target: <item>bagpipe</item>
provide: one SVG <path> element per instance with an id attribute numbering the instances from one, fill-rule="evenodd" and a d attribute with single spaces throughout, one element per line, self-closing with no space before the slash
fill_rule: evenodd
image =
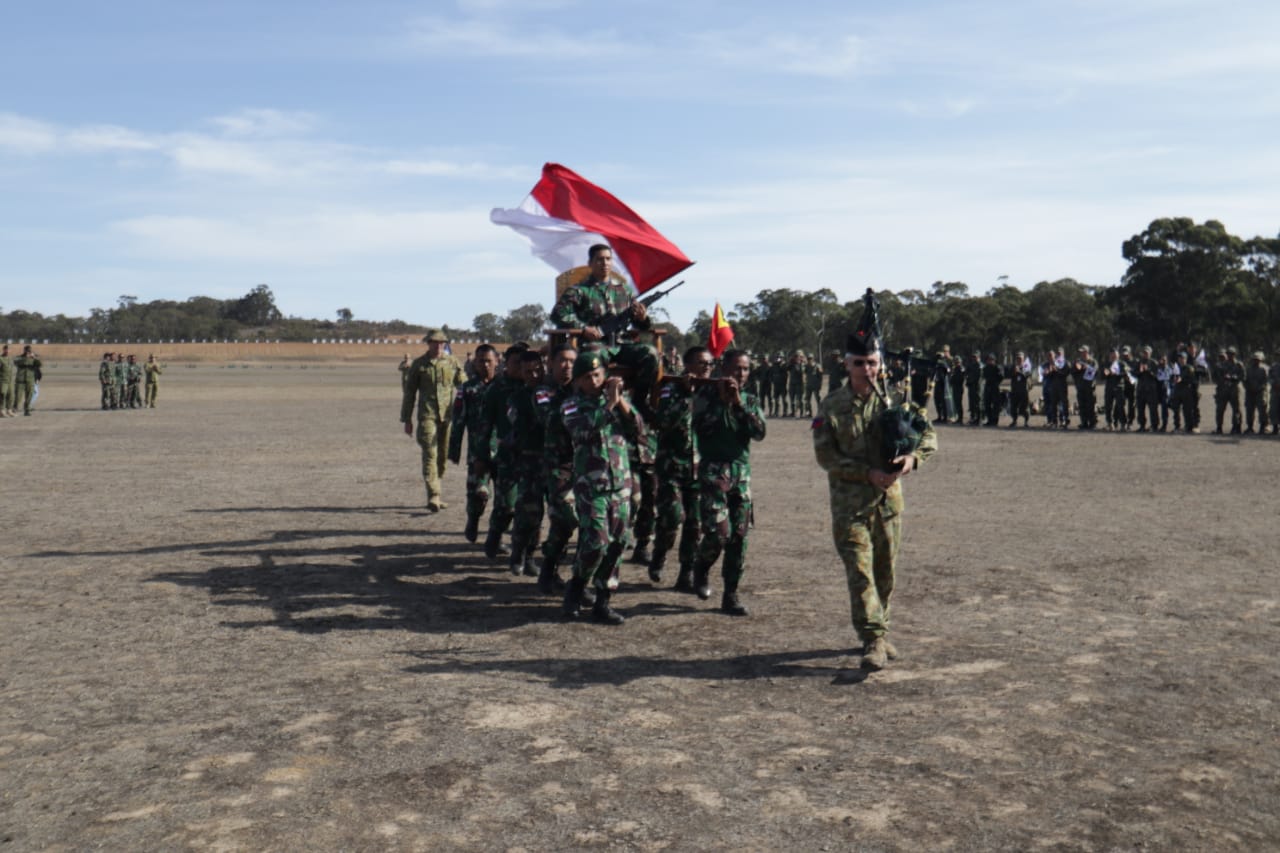
<path id="1" fill-rule="evenodd" d="M 881 450 L 884 456 L 886 471 L 901 471 L 901 463 L 895 465 L 891 460 L 914 452 L 919 446 L 929 423 L 923 411 L 917 406 L 905 403 L 892 403 L 884 386 L 885 376 L 883 370 L 871 387 L 884 407 L 876 420 L 881 436 Z M 847 349 L 856 354 L 860 349 L 864 355 L 880 354 L 882 362 L 889 352 L 884 346 L 879 314 L 879 304 L 872 289 L 868 288 L 863 297 L 864 309 L 855 330 L 849 337 Z"/>

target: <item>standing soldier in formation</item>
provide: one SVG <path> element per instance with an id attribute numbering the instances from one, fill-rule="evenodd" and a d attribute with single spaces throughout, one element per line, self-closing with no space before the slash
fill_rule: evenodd
<path id="1" fill-rule="evenodd" d="M 34 354 L 30 345 L 24 345 L 23 354 L 13 361 L 15 381 L 15 407 L 19 400 L 23 406 L 23 413 L 26 417 L 31 415 L 31 405 L 40 377 L 42 362 L 40 358 Z"/>
<path id="2" fill-rule="evenodd" d="M 590 584 L 596 592 L 591 617 L 601 624 L 620 625 L 625 619 L 608 605 L 615 584 L 614 573 L 627 544 L 631 483 L 626 436 L 635 432 L 636 418 L 618 377 L 607 377 L 605 363 L 599 351 L 579 354 L 572 369 L 575 392 L 561 407 L 561 417 L 574 453 L 574 496 L 579 526 L 577 555 L 573 575 L 566 588 L 563 610 L 567 617 L 576 617 L 583 602 L 585 588 Z"/>
<path id="3" fill-rule="evenodd" d="M 16 415 L 15 389 L 16 374 L 13 360 L 9 352 L 9 344 L 4 344 L 0 350 L 0 417 L 12 417 Z"/>
<path id="4" fill-rule="evenodd" d="M 1126 418 L 1125 405 L 1126 364 L 1121 360 L 1119 352 L 1113 348 L 1109 353 L 1107 363 L 1103 368 L 1104 382 L 1104 411 L 1108 430 L 1127 430 L 1128 426 Z"/>
<path id="5" fill-rule="evenodd" d="M 122 353 L 116 353 L 112 371 L 113 385 L 113 399 L 115 403 L 115 408 L 122 409 L 126 408 L 127 402 L 127 367 Z"/>
<path id="6" fill-rule="evenodd" d="M 1264 355 L 1260 350 L 1252 354 L 1251 363 L 1244 371 L 1244 391 L 1246 434 L 1254 434 L 1254 419 L 1256 413 L 1259 424 L 1258 431 L 1261 435 L 1266 432 L 1268 424 L 1267 398 L 1268 384 L 1268 367 L 1263 363 Z"/>
<path id="7" fill-rule="evenodd" d="M 1091 356 L 1090 348 L 1086 345 L 1081 345 L 1071 371 L 1075 383 L 1080 422 L 1078 428 L 1084 430 L 1092 430 L 1096 428 L 1097 422 L 1095 384 L 1098 366 L 1096 361 Z"/>
<path id="8" fill-rule="evenodd" d="M 127 358 L 126 370 L 127 408 L 138 408 L 142 406 L 141 384 L 143 377 L 142 365 L 137 364 L 135 355 L 129 354 Z"/>
<path id="9" fill-rule="evenodd" d="M 699 541 L 698 448 L 692 420 L 695 392 L 694 381 L 709 378 L 715 360 L 704 346 L 693 346 L 684 353 L 684 376 L 663 382 L 654 418 L 658 441 L 656 468 L 659 482 L 658 508 L 654 550 L 649 568 L 649 578 L 655 585 L 662 582 L 666 557 L 676 541 L 679 532 L 679 571 L 675 588 L 687 592 L 693 592 L 692 577 Z"/>
<path id="10" fill-rule="evenodd" d="M 1223 434 L 1224 417 L 1226 409 L 1230 406 L 1232 413 L 1231 434 L 1241 434 L 1240 396 L 1239 392 L 1240 384 L 1244 377 L 1242 365 L 1236 360 L 1237 351 L 1234 346 L 1229 346 L 1225 352 L 1219 352 L 1219 360 L 1215 367 L 1215 415 L 1216 425 L 1215 434 Z"/>
<path id="11" fill-rule="evenodd" d="M 432 330 L 427 337 L 427 352 L 412 362 L 403 392 L 400 420 L 407 435 L 414 435 L 413 421 L 416 397 L 417 420 L 416 439 L 421 448 L 422 474 L 428 498 L 427 508 L 435 513 L 447 507 L 441 496 L 441 479 L 444 475 L 448 453 L 452 406 L 457 388 L 463 384 L 463 375 L 460 365 L 452 356 L 443 352 L 449 338 L 441 330 Z"/>
<path id="12" fill-rule="evenodd" d="M 111 353 L 104 353 L 99 367 L 98 378 L 101 388 L 101 410 L 107 410 L 116 408 L 113 396 L 112 366 Z"/>
<path id="13" fill-rule="evenodd" d="M 455 464 L 460 464 L 464 432 L 467 438 L 466 471 L 466 510 L 467 518 L 463 536 L 473 544 L 478 538 L 478 527 L 489 500 L 489 474 L 480 470 L 480 440 L 479 433 L 482 397 L 497 373 L 498 358 L 495 348 L 488 344 L 483 344 L 475 349 L 473 361 L 476 376 L 458 389 L 453 406 L 449 452 L 449 460 Z"/>
<path id="14" fill-rule="evenodd" d="M 544 383 L 545 368 L 540 353 L 527 349 L 521 356 L 521 374 L 524 386 L 513 391 L 508 404 L 512 468 L 516 491 L 511 539 L 510 571 L 514 575 L 524 574 L 533 578 L 537 574 L 533 556 L 540 543 L 540 532 L 544 514 L 545 480 L 544 469 L 546 409 L 553 399 L 555 390 Z"/>
<path id="15" fill-rule="evenodd" d="M 513 520 L 516 495 L 516 485 L 509 408 L 512 396 L 523 388 L 522 357 L 528 346 L 517 344 L 508 348 L 504 353 L 503 375 L 487 387 L 482 400 L 479 427 L 479 464 L 481 473 L 491 475 L 493 484 L 493 504 L 484 552 L 489 559 L 496 559 L 509 552 L 502 546 L 501 539 Z"/>
<path id="16" fill-rule="evenodd" d="M 1173 392 L 1173 414 L 1175 431 L 1180 428 L 1189 433 L 1198 432 L 1198 415 L 1196 405 L 1199 393 L 1197 373 L 1187 352 L 1178 352 Z"/>
<path id="17" fill-rule="evenodd" d="M 158 395 L 158 380 L 163 371 L 163 366 L 156 361 L 154 354 L 149 354 L 145 369 L 145 407 L 155 409 Z"/>
<path id="18" fill-rule="evenodd" d="M 1268 372 L 1268 379 L 1270 386 L 1270 407 L 1269 411 L 1272 435 L 1280 434 L 1280 353 L 1276 353 Z"/>
<path id="19" fill-rule="evenodd" d="M 901 515 L 904 507 L 901 481 L 937 450 L 936 436 L 923 410 L 911 409 L 926 421 L 916 451 L 887 459 L 883 441 L 881 416 L 888 402 L 877 391 L 880 362 L 880 342 L 870 335 L 854 332 L 846 343 L 846 366 L 850 384 L 826 399 L 812 425 L 814 451 L 818 463 L 828 474 L 834 545 L 844 565 L 850 597 L 852 625 L 862 644 L 862 668 L 880 670 L 898 653 L 887 637 L 890 626 L 890 600 L 895 584 L 895 563 L 901 532 Z"/>
<path id="20" fill-rule="evenodd" d="M 805 386 L 804 409 L 805 416 L 812 417 L 822 397 L 822 388 L 823 370 L 814 355 L 807 355 L 805 367 Z"/>
<path id="21" fill-rule="evenodd" d="M 561 407 L 573 393 L 572 374 L 578 353 L 570 346 L 564 345 L 553 351 L 550 362 L 551 386 L 554 390 L 550 403 L 545 408 L 544 440 L 545 498 L 548 520 L 548 531 L 542 546 L 543 559 L 538 581 L 539 590 L 547 594 L 554 594 L 561 583 L 558 572 L 558 565 L 570 539 L 578 527 L 574 494 L 573 451 L 572 443 L 564 428 Z"/>
<path id="22" fill-rule="evenodd" d="M 739 600 L 738 589 L 744 572 L 748 533 L 752 520 L 750 442 L 763 440 L 766 431 L 765 418 L 756 399 L 741 389 L 749 372 L 749 357 L 741 350 L 730 350 L 722 357 L 722 381 L 699 391 L 694 400 L 693 421 L 699 457 L 698 469 L 702 534 L 694 570 L 694 582 L 697 596 L 704 601 L 710 597 L 709 572 L 723 552 L 722 576 L 724 585 L 720 610 L 728 615 L 745 616 L 749 613 Z"/>
<path id="23" fill-rule="evenodd" d="M 1001 384 L 1004 373 L 998 364 L 995 353 L 988 353 L 982 369 L 983 391 L 983 406 L 986 426 L 998 426 L 998 421 L 1001 410 Z M 913 399 L 914 403 L 922 408 L 925 408 Z"/>
<path id="24" fill-rule="evenodd" d="M 1010 428 L 1016 427 L 1018 418 L 1022 417 L 1024 429 L 1029 426 L 1030 403 L 1030 382 L 1029 363 L 1023 351 L 1018 351 L 1012 364 L 1006 368 L 1010 381 L 1010 399 L 1009 408 L 1011 419 Z"/>
<path id="25" fill-rule="evenodd" d="M 967 380 L 967 371 L 963 358 L 957 355 L 953 357 L 950 377 L 952 409 L 955 423 L 963 424 L 965 419 L 964 412 L 964 396 Z"/>
<path id="26" fill-rule="evenodd" d="M 788 395 L 789 370 L 783 359 L 783 355 L 779 354 L 775 356 L 774 365 L 771 374 L 773 395 L 775 406 L 775 415 L 785 417 L 790 416 Z"/>
<path id="27" fill-rule="evenodd" d="M 982 415 L 982 403 L 980 397 L 982 373 L 981 352 L 972 352 L 968 363 L 965 367 L 965 375 L 964 379 L 968 397 L 969 424 L 975 426 L 980 424 Z"/>
<path id="28" fill-rule="evenodd" d="M 1121 347 L 1120 358 L 1124 380 L 1123 389 L 1125 412 L 1125 429 L 1131 429 L 1136 419 L 1137 409 L 1137 361 L 1134 357 L 1131 349 L 1127 344 Z"/>
<path id="29" fill-rule="evenodd" d="M 1143 433 L 1148 431 L 1147 423 L 1150 419 L 1150 431 L 1154 432 L 1158 430 L 1159 420 L 1159 384 L 1157 376 L 1158 363 L 1151 357 L 1153 351 L 1151 346 L 1144 346 L 1141 350 L 1141 356 L 1136 363 L 1137 388 L 1136 393 L 1137 406 L 1138 432 Z"/>
<path id="30" fill-rule="evenodd" d="M 937 421 L 943 423 L 949 423 L 954 415 L 954 408 L 951 397 L 950 376 L 952 369 L 950 359 L 941 351 L 935 354 L 935 363 L 932 369 L 933 393 L 937 415 Z M 842 364 L 839 372 L 843 372 Z"/>
<path id="31" fill-rule="evenodd" d="M 805 353 L 801 350 L 795 350 L 792 354 L 788 368 L 788 386 L 790 393 L 791 413 L 792 417 L 800 417 L 804 411 L 804 398 L 806 386 L 806 372 Z"/>
<path id="32" fill-rule="evenodd" d="M 912 352 L 908 359 L 907 364 L 909 389 L 912 401 L 921 407 L 927 407 L 931 392 L 932 367 L 928 362 Z"/>

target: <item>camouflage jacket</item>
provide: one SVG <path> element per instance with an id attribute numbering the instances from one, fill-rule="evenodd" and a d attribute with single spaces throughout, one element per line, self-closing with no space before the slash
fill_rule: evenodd
<path id="1" fill-rule="evenodd" d="M 605 395 L 591 396 L 573 394 L 560 406 L 560 413 L 564 429 L 569 437 L 573 450 L 574 490 L 576 495 L 596 496 L 624 490 L 629 486 L 631 474 L 627 442 L 627 437 L 635 434 L 636 420 L 633 413 L 624 415 L 619 407 L 608 410 Z"/>
<path id="2" fill-rule="evenodd" d="M 550 314 L 551 321 L 556 328 L 583 328 L 589 326 L 597 326 L 608 316 L 621 314 L 629 309 L 635 295 L 628 285 L 620 281 L 602 283 L 589 279 L 579 284 L 568 288 L 560 296 Z M 631 323 L 632 327 L 644 330 L 651 328 L 651 322 L 647 317 L 644 321 Z M 611 345 L 617 342 L 607 339 L 606 343 Z"/>
<path id="3" fill-rule="evenodd" d="M 163 367 L 160 363 L 149 362 L 143 365 L 146 377 L 147 384 L 157 384 L 159 375 L 163 373 Z"/>
<path id="4" fill-rule="evenodd" d="M 466 382 L 457 389 L 453 405 L 449 453 L 449 457 L 460 459 L 464 432 L 468 439 L 468 460 L 478 457 L 482 398 L 489 385 L 476 378 Z"/>
<path id="5" fill-rule="evenodd" d="M 112 378 L 113 370 L 112 362 L 105 360 L 100 363 L 98 376 L 100 384 L 105 385 L 111 385 L 113 380 Z"/>
<path id="6" fill-rule="evenodd" d="M 692 420 L 694 393 L 679 382 L 666 382 L 660 387 L 658 403 L 654 415 L 654 429 L 658 437 L 656 465 L 659 476 L 688 482 L 696 477 L 699 458 L 697 439 Z"/>
<path id="7" fill-rule="evenodd" d="M 1216 363 L 1213 373 L 1214 382 L 1220 390 L 1234 390 L 1243 379 L 1244 375 L 1243 365 L 1238 362 L 1224 361 Z"/>
<path id="8" fill-rule="evenodd" d="M 488 463 L 495 460 L 501 463 L 510 462 L 513 450 L 509 412 L 509 405 L 512 395 L 524 388 L 523 382 L 504 375 L 490 383 L 484 392 L 481 404 L 477 434 L 479 438 L 477 460 Z"/>
<path id="9" fill-rule="evenodd" d="M 118 361 L 113 363 L 112 369 L 113 383 L 119 385 L 124 385 L 126 373 L 125 364 Z"/>
<path id="10" fill-rule="evenodd" d="M 574 455 L 572 441 L 564 425 L 561 408 L 573 393 L 572 384 L 557 388 L 549 406 L 545 409 L 543 460 L 548 479 L 548 491 L 554 495 L 571 490 L 573 485 Z"/>
<path id="11" fill-rule="evenodd" d="M 134 363 L 126 365 L 126 377 L 128 384 L 132 385 L 140 383 L 143 377 L 143 372 L 142 365 Z"/>
<path id="12" fill-rule="evenodd" d="M 763 440 L 766 433 L 766 421 L 757 399 L 748 392 L 741 392 L 742 406 L 731 406 L 720 400 L 718 387 L 713 385 L 701 389 L 693 396 L 692 425 L 697 437 L 697 446 L 701 461 L 718 463 L 747 462 L 749 458 L 749 445 L 752 440 Z"/>
<path id="13" fill-rule="evenodd" d="M 463 372 L 457 361 L 452 356 L 444 355 L 434 360 L 425 354 L 411 363 L 404 387 L 400 420 L 403 424 L 409 422 L 414 410 L 415 396 L 417 400 L 417 415 L 420 422 L 429 417 L 439 423 L 444 423 L 450 418 L 457 388 L 463 384 Z"/>
<path id="14" fill-rule="evenodd" d="M 847 385 L 823 400 L 812 426 L 813 447 L 818 464 L 827 472 L 833 513 L 846 517 L 859 517 L 880 506 L 886 516 L 896 515 L 904 508 L 900 481 L 896 482 L 886 491 L 869 484 L 868 475 L 872 469 L 884 470 L 888 462 L 883 456 L 879 416 L 886 406 L 876 394 L 859 399 Z M 937 449 L 936 434 L 931 424 L 923 433 L 920 444 L 914 454 L 917 466 L 926 461 Z M 891 397 L 890 403 L 905 405 L 925 415 L 924 409 Z"/>
<path id="15" fill-rule="evenodd" d="M 532 388 L 525 385 L 513 391 L 508 400 L 507 418 L 510 423 L 512 451 L 515 455 L 534 457 L 541 463 L 545 445 L 545 428 L 549 410 L 558 390 L 555 386 L 544 383 Z"/>
<path id="16" fill-rule="evenodd" d="M 0 390 L 2 390 L 14 376 L 14 368 L 12 356 L 0 356 Z"/>
<path id="17" fill-rule="evenodd" d="M 35 372 L 42 368 L 42 360 L 36 356 L 29 356 L 21 355 L 13 360 L 13 368 L 16 381 L 24 383 L 34 383 L 36 380 Z"/>

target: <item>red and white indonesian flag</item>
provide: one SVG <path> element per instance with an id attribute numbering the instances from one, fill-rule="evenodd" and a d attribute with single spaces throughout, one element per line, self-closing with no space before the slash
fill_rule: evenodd
<path id="1" fill-rule="evenodd" d="M 615 267 L 630 279 L 638 293 L 645 293 L 693 264 L 683 252 L 616 197 L 559 164 L 547 163 L 543 168 L 542 177 L 517 209 L 494 208 L 491 212 L 491 222 L 510 227 L 530 241 L 533 253 L 561 273 L 586 264 L 589 246 L 606 242 L 613 251 Z"/>

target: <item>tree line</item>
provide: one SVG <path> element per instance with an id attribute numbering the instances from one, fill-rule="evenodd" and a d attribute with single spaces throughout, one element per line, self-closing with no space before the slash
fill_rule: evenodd
<path id="1" fill-rule="evenodd" d="M 930 353 L 948 343 L 954 351 L 1031 352 L 1086 343 L 1101 350 L 1121 343 L 1148 344 L 1163 350 L 1193 339 L 1210 348 L 1229 345 L 1274 353 L 1280 338 L 1280 237 L 1244 239 L 1230 234 L 1220 222 L 1164 217 L 1122 243 L 1121 253 L 1129 265 L 1119 285 L 1088 285 L 1069 278 L 1040 282 L 1025 291 L 1004 281 L 985 294 L 974 295 L 966 283 L 935 281 L 927 290 L 877 291 L 886 338 L 894 350 L 909 345 Z M 340 337 L 355 339 L 421 335 L 426 328 L 397 320 L 382 322 L 357 320 L 349 308 L 338 308 L 335 321 L 284 317 L 267 285 L 259 284 L 239 299 L 221 300 L 197 295 L 184 301 L 158 300 L 142 304 L 134 296 L 121 296 L 113 309 L 93 308 L 88 317 L 47 316 L 20 310 L 0 314 L 0 340 L 189 340 L 262 338 L 295 341 Z M 861 317 L 862 299 L 842 302 L 830 287 L 809 291 L 781 288 L 761 290 L 751 301 L 737 302 L 728 313 L 737 345 L 758 352 L 788 352 L 798 349 L 821 354 L 842 349 L 845 334 Z M 455 339 L 491 341 L 543 341 L 549 315 L 541 304 L 529 303 L 501 315 L 489 312 L 476 315 L 470 329 L 443 327 Z M 677 351 L 708 339 L 712 317 L 703 310 L 686 329 L 678 329 L 655 305 L 655 324 L 667 330 L 666 346 Z"/>

